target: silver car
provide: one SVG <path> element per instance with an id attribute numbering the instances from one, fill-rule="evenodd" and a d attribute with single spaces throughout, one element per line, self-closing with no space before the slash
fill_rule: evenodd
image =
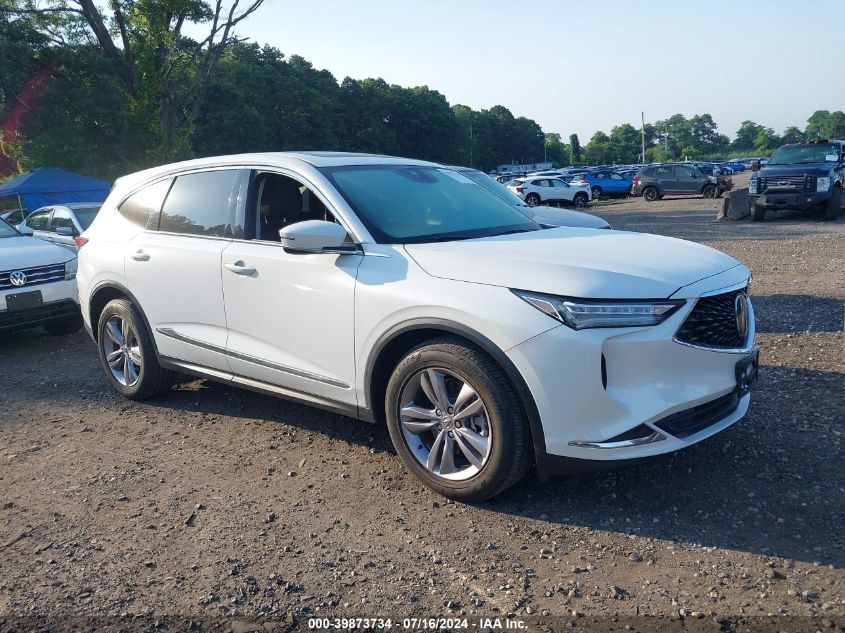
<path id="1" fill-rule="evenodd" d="M 90 226 L 103 204 L 99 202 L 81 202 L 41 207 L 28 216 L 23 222 L 16 227 L 22 234 L 34 236 L 39 238 L 76 251 L 75 238 Z"/>

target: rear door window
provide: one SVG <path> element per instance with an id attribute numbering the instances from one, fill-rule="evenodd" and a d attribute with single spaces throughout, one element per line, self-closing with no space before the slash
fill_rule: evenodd
<path id="1" fill-rule="evenodd" d="M 173 179 L 166 179 L 147 186 L 134 193 L 123 202 L 118 209 L 119 213 L 135 225 L 148 230 L 156 230 L 158 226 L 160 209 Z"/>
<path id="2" fill-rule="evenodd" d="M 215 170 L 178 176 L 169 192 L 162 208 L 159 224 L 159 231 L 203 236 L 233 238 L 234 209 L 239 187 L 238 170 Z"/>

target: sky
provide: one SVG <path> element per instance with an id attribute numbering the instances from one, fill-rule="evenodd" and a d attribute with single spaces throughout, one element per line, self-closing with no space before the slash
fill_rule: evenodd
<path id="1" fill-rule="evenodd" d="M 277 47 L 287 55 L 298 54 L 339 79 L 377 77 L 406 87 L 424 85 L 443 94 L 451 104 L 463 104 L 479 109 L 501 104 L 515 115 L 535 119 L 546 132 L 577 133 L 584 143 L 597 130 L 607 131 L 623 121 L 639 127 L 641 110 L 649 123 L 676 114 L 712 114 L 721 132 L 732 138 L 741 122 L 748 119 L 774 128 L 778 133 L 791 124 L 803 128 L 813 110 L 845 110 L 845 38 L 843 0 L 711 0 L 704 2 L 649 0 L 604 0 L 600 2 L 552 0 L 533 3 L 495 0 L 267 0 L 257 13 L 239 25 L 237 35 Z"/>

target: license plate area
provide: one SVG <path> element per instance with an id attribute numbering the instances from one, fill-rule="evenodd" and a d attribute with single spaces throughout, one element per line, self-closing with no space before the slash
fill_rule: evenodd
<path id="1" fill-rule="evenodd" d="M 6 302 L 7 310 L 11 312 L 42 307 L 43 301 L 41 290 L 33 291 L 6 295 Z"/>
<path id="2" fill-rule="evenodd" d="M 757 381 L 759 370 L 759 350 L 755 348 L 751 353 L 746 356 L 735 365 L 735 372 L 737 387 L 740 397 L 746 395 Z"/>

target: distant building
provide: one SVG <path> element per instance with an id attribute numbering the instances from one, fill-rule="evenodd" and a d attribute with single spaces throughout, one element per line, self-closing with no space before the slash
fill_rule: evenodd
<path id="1" fill-rule="evenodd" d="M 540 171 L 552 169 L 554 163 L 548 162 L 539 162 L 541 163 L 527 164 L 508 164 L 498 165 L 496 169 L 497 173 L 518 172 L 527 172 Z"/>

